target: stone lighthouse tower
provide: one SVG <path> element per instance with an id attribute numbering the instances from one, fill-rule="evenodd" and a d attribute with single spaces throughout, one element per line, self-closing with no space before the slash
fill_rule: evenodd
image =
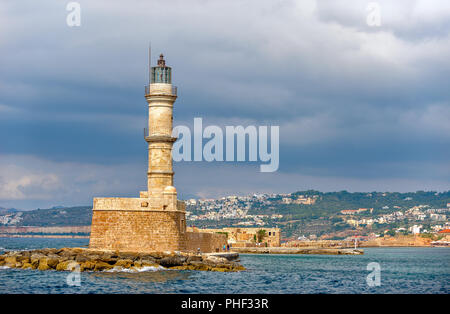
<path id="1" fill-rule="evenodd" d="M 148 190 L 146 196 L 144 191 L 142 196 L 150 198 L 149 207 L 157 209 L 162 207 L 165 210 L 177 210 L 177 196 L 175 187 L 173 187 L 172 148 L 174 142 L 176 138 L 172 137 L 173 111 L 173 105 L 177 97 L 177 89 L 172 84 L 172 71 L 171 67 L 166 66 L 162 53 L 159 59 L 157 65 L 151 68 L 151 74 L 150 85 L 146 90 L 145 97 L 148 103 L 149 110 L 148 129 L 145 133 L 145 138 L 148 143 Z"/>
<path id="2" fill-rule="evenodd" d="M 148 154 L 147 191 L 140 191 L 140 198 L 94 198 L 90 243 L 90 248 L 140 252 L 159 251 L 183 251 L 187 249 L 187 237 L 193 239 L 200 235 L 190 235 L 186 232 L 185 209 L 185 203 L 177 200 L 177 191 L 173 185 L 172 152 L 172 147 L 176 138 L 172 137 L 173 106 L 177 96 L 177 90 L 172 84 L 172 69 L 166 65 L 162 53 L 156 66 L 152 67 L 150 83 L 145 89 L 145 97 L 148 104 L 148 126 L 145 130 L 145 139 L 148 144 Z"/>

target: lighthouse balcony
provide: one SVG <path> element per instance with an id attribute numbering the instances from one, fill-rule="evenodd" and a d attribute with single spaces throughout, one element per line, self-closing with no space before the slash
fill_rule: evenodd
<path id="1" fill-rule="evenodd" d="M 153 83 L 145 86 L 145 96 L 173 96 L 177 97 L 177 87 L 170 84 L 158 83 Z"/>
<path id="2" fill-rule="evenodd" d="M 168 127 L 166 128 L 156 127 L 152 127 L 150 130 L 146 128 L 143 129 L 144 137 L 147 142 L 174 142 L 178 139 L 177 138 L 172 136 L 172 128 Z"/>

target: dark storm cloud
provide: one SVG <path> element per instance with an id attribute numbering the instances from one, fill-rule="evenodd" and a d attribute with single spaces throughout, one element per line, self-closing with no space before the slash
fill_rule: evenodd
<path id="1" fill-rule="evenodd" d="M 278 189 L 288 191 L 310 186 L 320 189 L 417 189 L 423 181 L 423 188 L 441 189 L 448 185 L 450 146 L 450 92 L 448 88 L 450 44 L 450 7 L 446 1 L 380 1 L 382 26 L 376 28 L 367 26 L 367 1 L 295 1 L 154 1 L 133 1 L 127 5 L 105 1 L 81 1 L 81 27 L 67 27 L 65 2 L 48 0 L 1 3 L 0 27 L 7 30 L 0 37 L 0 155 L 4 163 L 0 167 L 0 200 L 32 206 L 39 197 L 39 176 L 48 179 L 40 201 L 73 203 L 91 198 L 93 193 L 135 193 L 145 181 L 146 145 L 142 137 L 142 128 L 146 126 L 146 105 L 142 90 L 147 81 L 147 45 L 152 41 L 154 55 L 164 51 L 169 65 L 173 67 L 175 84 L 179 86 L 179 98 L 175 104 L 175 124 L 191 125 L 194 117 L 204 117 L 204 125 L 280 125 L 280 170 L 273 174 L 260 174 L 254 165 L 178 163 L 177 184 L 186 184 L 191 176 L 190 171 L 218 171 L 222 181 L 212 184 L 207 176 L 198 175 L 194 183 L 178 189 L 185 195 L 218 195 L 245 191 Z M 81 176 L 80 170 L 98 175 L 80 183 L 71 182 L 66 172 Z M 122 183 L 110 188 L 104 183 L 115 177 Z M 247 183 L 237 179 L 242 170 L 250 175 Z M 56 189 L 58 184 L 69 186 L 73 194 Z M 60 200 L 50 197 L 52 190 L 66 196 Z M 106 178 L 95 168 L 107 172 Z M 22 161 L 12 166 L 19 156 Z M 275 184 L 268 184 L 265 175 Z M 20 193 L 25 187 L 29 193 Z"/>

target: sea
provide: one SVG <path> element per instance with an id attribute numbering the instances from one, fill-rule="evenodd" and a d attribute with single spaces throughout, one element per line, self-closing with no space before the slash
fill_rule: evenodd
<path id="1" fill-rule="evenodd" d="M 247 271 L 231 273 L 171 270 L 150 268 L 141 272 L 82 272 L 76 281 L 71 272 L 46 271 L 13 269 L 0 266 L 0 294 L 97 294 L 124 293 L 129 294 L 188 293 L 262 294 L 266 293 L 283 294 L 400 294 L 448 294 L 450 290 L 450 248 L 441 247 L 417 248 L 364 248 L 365 255 L 267 255 L 241 254 L 240 259 Z M 0 253 L 6 250 L 22 250 L 42 248 L 80 247 L 88 245 L 88 239 L 10 238 L 0 238 Z"/>

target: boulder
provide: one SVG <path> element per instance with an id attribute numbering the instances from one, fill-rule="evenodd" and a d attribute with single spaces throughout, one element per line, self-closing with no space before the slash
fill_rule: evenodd
<path id="1" fill-rule="evenodd" d="M 45 248 L 43 249 L 37 250 L 35 251 L 44 255 L 55 254 L 58 250 L 54 248 Z"/>
<path id="2" fill-rule="evenodd" d="M 139 261 L 141 263 L 141 267 L 159 267 L 160 265 L 156 263 L 153 259 L 141 259 L 143 260 Z"/>
<path id="3" fill-rule="evenodd" d="M 30 261 L 32 264 L 37 262 L 38 264 L 39 262 L 39 260 L 46 257 L 46 256 L 40 253 L 33 253 L 32 255 L 31 253 Z"/>
<path id="4" fill-rule="evenodd" d="M 83 262 L 80 266 L 80 271 L 91 271 L 95 269 L 96 263 L 91 261 L 85 261 L 87 262 Z"/>
<path id="5" fill-rule="evenodd" d="M 62 259 L 67 260 L 75 260 L 75 259 L 77 255 L 75 253 L 68 251 L 64 251 L 59 254 L 58 254 Z"/>
<path id="6" fill-rule="evenodd" d="M 38 268 L 36 269 L 43 271 L 52 269 L 45 263 L 42 263 L 40 262 Z"/>
<path id="7" fill-rule="evenodd" d="M 97 271 L 101 271 L 111 269 L 113 268 L 113 266 L 109 264 L 104 262 L 99 261 L 95 263 L 95 265 L 94 270 Z"/>
<path id="8" fill-rule="evenodd" d="M 147 258 L 149 257 L 153 259 L 161 259 L 168 256 L 168 255 L 162 252 L 152 252 L 151 254 L 147 254 L 142 256 L 141 258 Z"/>
<path id="9" fill-rule="evenodd" d="M 135 261 L 133 264 L 133 268 L 138 268 L 136 269 L 142 268 L 142 262 L 140 261 Z"/>
<path id="10" fill-rule="evenodd" d="M 25 254 L 21 255 L 17 255 L 16 258 L 17 261 L 20 262 L 24 263 L 25 262 L 29 262 L 30 260 L 30 254 Z"/>
<path id="11" fill-rule="evenodd" d="M 233 270 L 228 269 L 230 268 L 218 267 L 212 267 L 208 270 L 212 271 L 221 272 L 230 272 Z"/>
<path id="12" fill-rule="evenodd" d="M 44 270 L 55 269 L 56 267 L 59 263 L 59 259 L 55 258 L 43 257 L 39 259 L 39 264 L 38 269 L 40 270 Z"/>
<path id="13" fill-rule="evenodd" d="M 202 256 L 196 255 L 192 256 L 189 256 L 187 259 L 187 263 L 189 263 L 193 261 L 202 261 Z"/>
<path id="14" fill-rule="evenodd" d="M 116 255 L 107 254 L 103 254 L 103 255 L 99 257 L 99 260 L 103 261 L 111 265 L 113 265 L 119 260 L 120 260 L 118 256 Z"/>
<path id="15" fill-rule="evenodd" d="M 31 263 L 31 261 L 29 257 L 24 256 L 19 259 L 16 259 L 19 261 L 23 264 L 27 263 Z"/>
<path id="16" fill-rule="evenodd" d="M 208 265 L 200 261 L 192 261 L 189 266 L 191 266 L 190 269 L 195 270 L 207 271 L 211 269 L 212 268 Z"/>
<path id="17" fill-rule="evenodd" d="M 129 259 L 120 259 L 113 265 L 116 267 L 118 267 L 127 268 L 127 269 L 131 267 L 133 263 L 133 260 Z"/>
<path id="18" fill-rule="evenodd" d="M 67 261 L 62 261 L 57 264 L 56 269 L 56 270 L 61 271 L 72 271 L 76 269 L 79 264 L 77 262 L 70 260 L 65 260 Z"/>
<path id="19" fill-rule="evenodd" d="M 90 253 L 86 253 L 85 255 L 87 259 L 93 261 L 97 260 L 101 260 L 101 255 L 97 254 Z"/>
<path id="20" fill-rule="evenodd" d="M 140 254 L 139 253 L 129 252 L 123 252 L 125 253 L 120 253 L 118 256 L 119 259 L 126 260 L 131 260 L 133 261 L 141 258 Z"/>
<path id="21" fill-rule="evenodd" d="M 75 261 L 81 263 L 82 263 L 86 262 L 90 260 L 86 255 L 82 254 L 77 254 L 75 258 Z"/>
<path id="22" fill-rule="evenodd" d="M 226 263 L 229 261 L 226 258 L 212 255 L 211 255 L 206 258 L 206 261 L 216 263 Z"/>
<path id="23" fill-rule="evenodd" d="M 24 269 L 35 269 L 32 264 L 28 263 L 24 263 L 21 268 Z"/>
<path id="24" fill-rule="evenodd" d="M 9 256 L 5 257 L 4 261 L 7 266 L 14 267 L 18 261 L 17 260 L 16 256 Z"/>
<path id="25" fill-rule="evenodd" d="M 186 262 L 187 258 L 184 256 L 172 256 L 170 257 L 165 257 L 158 261 L 159 264 L 164 267 L 169 267 L 180 266 L 184 264 Z"/>

